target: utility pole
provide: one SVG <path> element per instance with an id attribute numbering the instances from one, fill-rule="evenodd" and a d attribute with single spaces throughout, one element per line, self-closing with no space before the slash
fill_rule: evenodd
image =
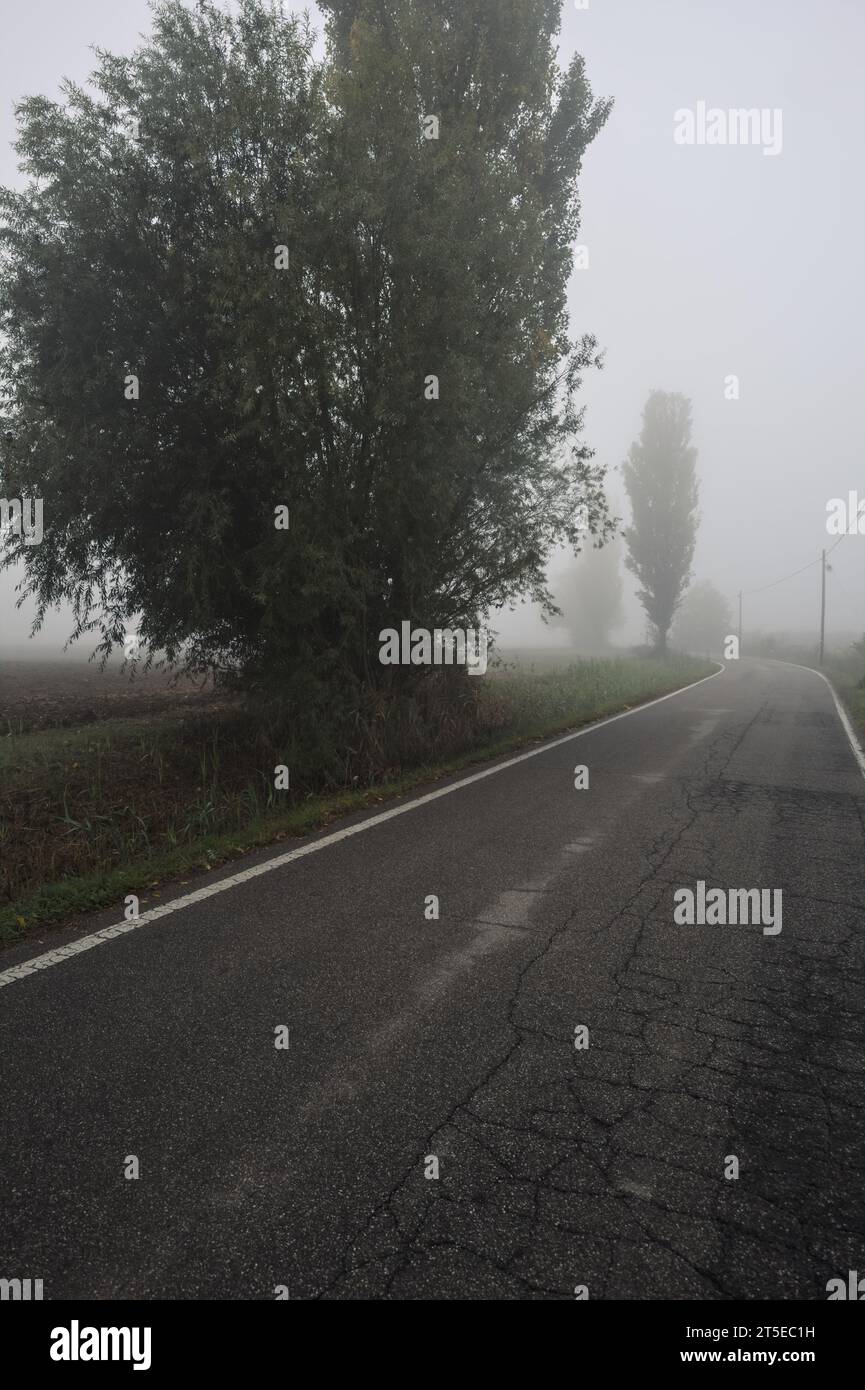
<path id="1" fill-rule="evenodd" d="M 821 572 L 822 576 L 821 587 L 821 619 L 820 634 L 819 665 L 822 666 L 824 661 L 825 637 L 826 581 L 826 551 L 824 547 L 822 551 L 822 561 Z"/>
<path id="2" fill-rule="evenodd" d="M 743 592 L 739 590 L 739 609 L 738 632 L 738 639 L 739 653 L 741 656 L 743 616 Z"/>

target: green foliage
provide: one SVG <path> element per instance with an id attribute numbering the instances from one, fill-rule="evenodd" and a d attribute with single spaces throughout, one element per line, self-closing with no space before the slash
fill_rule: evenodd
<path id="1" fill-rule="evenodd" d="M 0 940 L 12 939 L 36 925 L 115 903 L 127 892 L 151 892 L 158 880 L 192 869 L 211 867 L 255 845 L 266 845 L 283 834 L 303 835 L 324 827 L 330 818 L 405 792 L 420 782 L 664 693 L 708 673 L 705 664 L 679 657 L 664 662 L 626 659 L 553 666 L 541 671 L 522 669 L 466 681 L 461 704 L 455 706 L 440 670 L 397 705 L 373 691 L 357 716 L 350 743 L 341 758 L 328 743 L 298 742 L 271 707 L 217 710 L 195 720 L 112 720 L 79 728 L 45 729 L 0 741 Z M 284 761 L 291 766 L 291 792 L 274 792 L 274 764 Z"/>
<path id="2" fill-rule="evenodd" d="M 632 510 L 632 525 L 625 534 L 629 551 L 626 564 L 639 581 L 638 596 L 654 628 L 659 651 L 665 652 L 669 627 L 691 577 L 691 565 L 696 541 L 698 489 L 695 473 L 696 449 L 691 446 L 691 403 L 681 394 L 652 391 L 645 406 L 640 438 L 632 444 L 623 472 Z"/>
<path id="3" fill-rule="evenodd" d="M 135 615 L 142 643 L 193 670 L 212 667 L 289 696 L 294 706 L 349 717 L 359 684 L 380 680 L 377 632 L 406 618 L 427 627 L 475 624 L 490 607 L 525 592 L 545 603 L 544 561 L 584 503 L 598 535 L 609 529 L 600 469 L 577 439 L 582 418 L 574 403 L 583 369 L 600 362 L 594 339 L 568 337 L 565 294 L 579 212 L 576 184 L 583 152 L 606 120 L 608 103 L 594 103 L 579 58 L 562 74 L 554 62 L 559 0 L 402 0 L 329 5 L 328 55 L 319 63 L 307 24 L 260 0 L 241 0 L 231 9 L 161 0 L 147 44 L 128 59 L 102 52 L 88 91 L 67 82 L 62 105 L 37 96 L 20 103 L 18 152 L 30 185 L 0 194 L 0 369 L 5 391 L 0 473 L 8 494 L 44 497 L 46 538 L 42 546 L 11 545 L 4 562 L 23 560 L 39 617 L 63 599 L 75 606 L 75 637 L 93 631 L 107 654 Z M 421 119 L 431 112 L 441 119 L 440 140 L 424 139 Z M 290 531 L 274 529 L 274 508 L 290 508 Z M 424 381 L 439 376 L 441 399 L 425 400 Z M 140 400 L 124 398 L 129 374 L 140 380 Z M 288 247 L 289 269 L 275 269 L 275 247 Z"/>

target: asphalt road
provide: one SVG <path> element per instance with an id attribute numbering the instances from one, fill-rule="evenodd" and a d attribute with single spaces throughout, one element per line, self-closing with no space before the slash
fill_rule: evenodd
<path id="1" fill-rule="evenodd" d="M 814 673 L 766 662 L 741 662 L 696 687 L 582 735 L 0 989 L 2 1124 L 0 1277 L 43 1278 L 45 1298 L 273 1298 L 281 1285 L 295 1298 L 570 1298 L 583 1285 L 592 1299 L 826 1299 L 826 1282 L 865 1265 L 865 784 L 825 683 Z M 709 887 L 783 890 L 783 930 L 770 936 L 758 925 L 676 925 L 673 892 L 703 880 Z M 31 944 L 1 958 L 0 971 L 36 952 Z M 575 765 L 589 767 L 589 789 L 574 789 Z M 425 919 L 425 898 L 439 896 L 440 920 Z M 587 1049 L 573 1046 L 577 1026 L 589 1028 Z M 138 1158 L 140 1177 L 123 1176 L 129 1155 Z M 274 1047 L 278 1026 L 288 1026 L 289 1047 Z"/>

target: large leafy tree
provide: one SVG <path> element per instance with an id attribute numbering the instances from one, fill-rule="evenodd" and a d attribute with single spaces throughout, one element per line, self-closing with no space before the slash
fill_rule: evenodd
<path id="1" fill-rule="evenodd" d="M 641 435 L 632 445 L 622 471 L 632 510 L 632 523 L 625 533 L 629 553 L 625 563 L 639 580 L 638 596 L 654 629 L 657 649 L 666 653 L 668 633 L 674 614 L 689 583 L 698 523 L 698 486 L 695 471 L 697 452 L 691 443 L 691 403 L 681 394 L 655 391 L 650 394 L 643 413 Z"/>
<path id="2" fill-rule="evenodd" d="M 579 219 L 577 180 L 582 154 L 607 117 L 607 104 L 594 102 L 579 58 L 562 74 L 553 60 L 560 0 L 366 0 L 328 4 L 328 57 L 315 61 L 308 24 L 261 0 L 243 0 L 229 12 L 203 0 L 194 9 L 166 0 L 154 6 L 153 35 L 130 59 L 102 53 L 89 90 L 66 84 L 62 104 L 38 96 L 21 103 L 18 150 L 29 185 L 2 194 L 2 372 L 5 394 L 0 466 L 7 491 L 45 498 L 45 544 L 16 549 L 40 609 L 70 598 L 79 635 L 92 629 L 107 652 L 137 612 L 142 640 L 193 667 L 217 665 L 312 696 L 374 676 L 378 630 L 406 618 L 425 626 L 467 624 L 519 592 L 545 601 L 544 559 L 585 503 L 596 534 L 609 529 L 600 470 L 579 438 L 582 416 L 575 403 L 581 371 L 599 361 L 592 337 L 569 338 L 564 296 Z M 278 506 L 289 508 L 289 530 L 274 527 Z"/>

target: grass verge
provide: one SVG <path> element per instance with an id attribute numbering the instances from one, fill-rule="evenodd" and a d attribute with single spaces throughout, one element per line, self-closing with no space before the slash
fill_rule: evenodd
<path id="1" fill-rule="evenodd" d="M 341 815 L 376 805 L 421 785 L 669 693 L 715 671 L 716 663 L 676 656 L 664 661 L 626 658 L 497 671 L 475 685 L 470 717 L 430 741 L 430 757 L 404 757 L 395 768 L 386 737 L 377 728 L 374 743 L 382 753 L 377 771 L 361 787 L 348 769 L 344 787 L 315 788 L 315 768 L 304 768 L 298 788 L 292 771 L 292 793 L 273 790 L 274 758 L 281 760 L 268 731 L 253 728 L 236 714 L 203 721 L 130 719 L 9 736 L 0 743 L 0 944 L 17 942 L 36 927 L 67 924 L 81 914 L 120 903 L 128 892 L 147 900 L 163 882 L 226 863 L 250 850 L 317 831 Z M 422 730 L 416 730 L 411 748 L 417 750 Z"/>

